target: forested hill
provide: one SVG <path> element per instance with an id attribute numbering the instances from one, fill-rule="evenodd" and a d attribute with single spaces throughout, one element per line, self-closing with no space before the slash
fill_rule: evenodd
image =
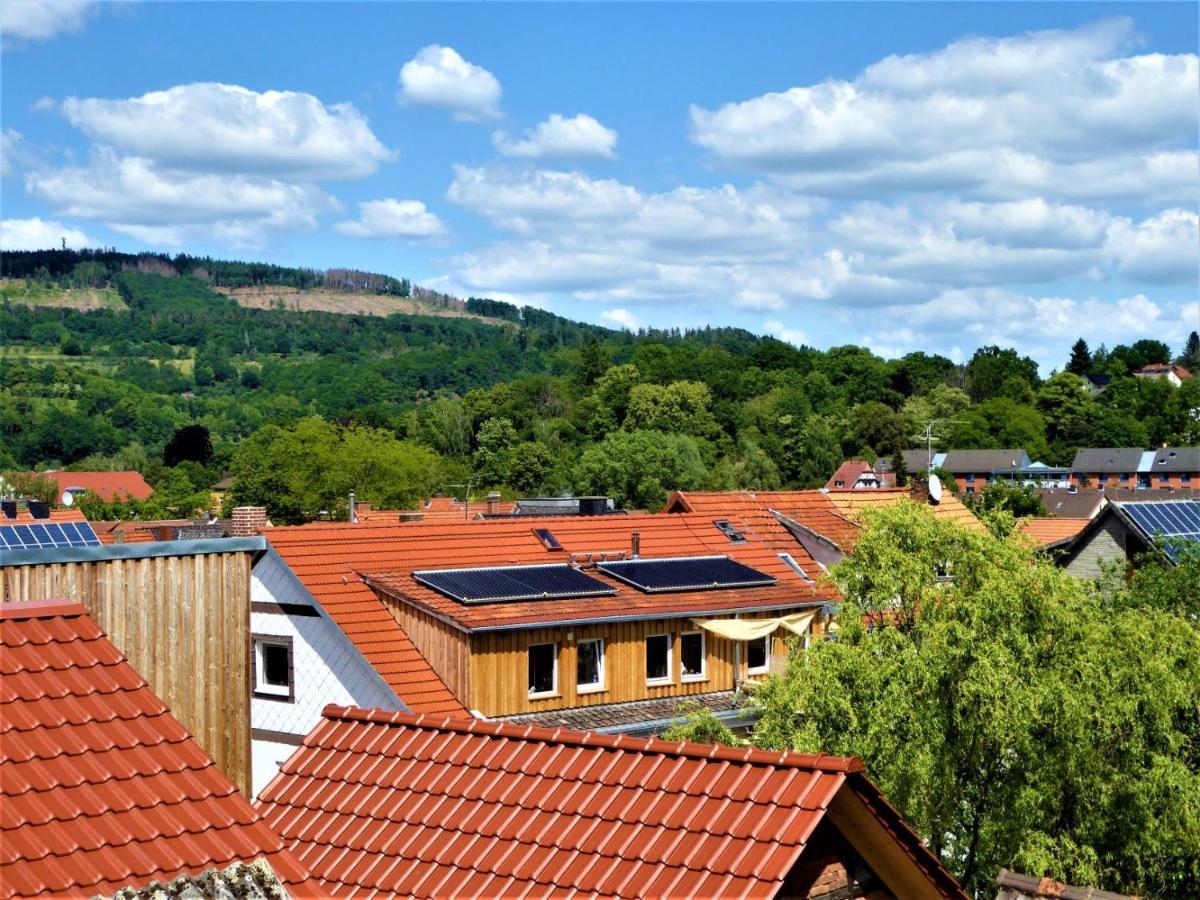
<path id="1" fill-rule="evenodd" d="M 176 511 L 207 502 L 205 487 L 231 471 L 241 473 L 242 499 L 278 504 L 295 485 L 319 482 L 325 497 L 294 498 L 284 516 L 297 519 L 355 487 L 363 499 L 395 503 L 456 484 L 515 492 L 594 491 L 636 506 L 656 506 L 669 488 L 806 486 L 823 483 L 844 455 L 892 456 L 933 421 L 940 446 L 1021 447 L 1048 463 L 1068 462 L 1076 446 L 1143 446 L 1200 441 L 1192 411 L 1200 406 L 1200 378 L 1180 388 L 1130 377 L 1143 364 L 1175 358 L 1200 369 L 1200 338 L 1176 349 L 1148 339 L 1113 348 L 1064 347 L 1065 371 L 1043 381 L 1033 360 L 1010 348 L 981 347 L 966 365 L 923 352 L 888 361 L 854 345 L 819 351 L 732 329 L 624 333 L 484 298 L 458 299 L 416 289 L 408 280 L 348 270 L 311 270 L 183 256 L 139 256 L 108 251 L 4 253 L 0 264 L 0 468 L 140 468 Z M 290 303 L 242 306 L 228 292 L 257 289 L 346 293 L 419 300 L 430 313 L 349 314 L 298 310 Z M 1111 375 L 1106 392 L 1094 397 L 1081 375 Z M 66 293 L 87 303 L 42 302 Z M 300 476 L 289 469 L 308 460 L 313 470 Z"/>

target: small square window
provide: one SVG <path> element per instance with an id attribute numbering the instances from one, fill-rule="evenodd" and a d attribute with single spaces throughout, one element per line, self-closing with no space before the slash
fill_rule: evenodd
<path id="1" fill-rule="evenodd" d="M 766 674 L 769 669 L 769 656 L 768 647 L 769 635 L 746 642 L 747 660 L 747 674 Z"/>
<path id="2" fill-rule="evenodd" d="M 974 494 L 975 492 L 975 488 L 973 487 L 968 486 L 964 491 L 968 494 Z"/>
<path id="3" fill-rule="evenodd" d="M 646 681 L 650 684 L 667 684 L 672 682 L 671 667 L 672 636 L 668 634 L 647 636 L 646 641 Z"/>
<path id="4" fill-rule="evenodd" d="M 1100 473 L 1098 477 L 1098 482 L 1101 484 L 1107 483 L 1109 478 L 1108 473 Z"/>
<path id="5" fill-rule="evenodd" d="M 530 645 L 528 649 L 528 693 L 530 697 L 554 696 L 557 692 L 557 644 L 552 643 Z"/>
<path id="6" fill-rule="evenodd" d="M 1180 477 L 1180 481 L 1182 485 L 1186 485 L 1190 484 L 1190 473 L 1183 473 Z"/>
<path id="7" fill-rule="evenodd" d="M 294 688 L 293 643 L 291 637 L 260 635 L 254 635 L 252 663 L 253 673 L 253 695 L 258 698 L 294 702 Z"/>
<path id="8" fill-rule="evenodd" d="M 706 675 L 706 655 L 705 636 L 702 631 L 682 633 L 680 639 L 680 649 L 681 681 L 699 681 L 704 679 Z"/>
<path id="9" fill-rule="evenodd" d="M 976 477 L 974 473 L 966 474 L 966 483 L 971 484 L 975 482 Z"/>
<path id="10" fill-rule="evenodd" d="M 603 690 L 605 686 L 604 677 L 604 639 L 589 639 L 579 641 L 577 647 L 577 671 L 576 688 L 578 692 L 583 693 Z"/>
<path id="11" fill-rule="evenodd" d="M 1165 472 L 1159 472 L 1159 482 L 1163 484 L 1169 484 L 1169 473 Z"/>

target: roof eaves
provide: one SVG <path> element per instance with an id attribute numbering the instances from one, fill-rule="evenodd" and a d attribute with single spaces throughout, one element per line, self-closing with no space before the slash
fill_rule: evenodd
<path id="1" fill-rule="evenodd" d="M 266 541 L 262 536 L 153 542 L 132 544 L 109 544 L 98 546 L 27 550 L 7 550 L 0 557 L 0 566 L 52 564 L 75 562 L 100 562 L 118 559 L 136 559 L 240 552 L 260 554 L 266 549 Z"/>

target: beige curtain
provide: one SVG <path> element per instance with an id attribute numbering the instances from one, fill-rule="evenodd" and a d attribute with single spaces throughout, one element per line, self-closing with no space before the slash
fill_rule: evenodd
<path id="1" fill-rule="evenodd" d="M 755 640 L 774 633 L 778 629 L 782 627 L 798 635 L 806 634 L 817 611 L 810 611 L 773 619 L 721 619 L 693 620 L 697 626 L 711 633 L 730 640 L 741 641 Z"/>

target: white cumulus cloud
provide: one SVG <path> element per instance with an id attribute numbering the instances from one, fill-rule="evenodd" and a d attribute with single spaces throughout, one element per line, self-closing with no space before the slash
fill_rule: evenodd
<path id="1" fill-rule="evenodd" d="M 1195 287 L 1200 277 L 1200 216 L 1193 210 L 1173 208 L 1136 224 L 1125 217 L 1114 220 L 1108 231 L 1107 248 L 1116 262 L 1118 271 L 1127 278 L 1151 284 L 1183 284 Z"/>
<path id="2" fill-rule="evenodd" d="M 90 14 L 97 6 L 95 0 L 4 0 L 0 5 L 0 36 L 6 43 L 9 39 L 32 40 L 44 40 L 64 32 L 76 32 L 81 30 Z"/>
<path id="3" fill-rule="evenodd" d="M 423 239 L 442 235 L 446 230 L 438 216 L 427 209 L 424 203 L 414 200 L 400 200 L 392 198 L 383 199 L 359 202 L 359 219 L 342 221 L 334 224 L 334 229 L 341 234 L 357 237 L 374 238 Z"/>
<path id="4" fill-rule="evenodd" d="M 36 217 L 27 219 L 0 219 L 0 249 L 12 251 L 50 249 L 57 249 L 61 247 L 64 240 L 69 248 L 82 248 L 97 246 L 95 242 L 82 231 L 55 220 L 45 220 Z"/>
<path id="5" fill-rule="evenodd" d="M 614 158 L 618 135 L 616 131 L 606 127 L 594 118 L 585 114 L 579 114 L 572 118 L 566 118 L 558 114 L 553 114 L 532 129 L 527 129 L 522 139 L 513 138 L 503 131 L 494 132 L 492 139 L 493 144 L 503 155 L 533 159 Z"/>
<path id="6" fill-rule="evenodd" d="M 327 106 L 311 94 L 286 91 L 257 92 L 237 85 L 193 82 L 127 99 L 69 98 L 62 103 L 62 113 L 71 123 L 102 144 L 173 167 L 202 171 L 268 175 L 281 178 L 312 180 L 358 178 L 372 174 L 393 154 L 376 138 L 364 116 L 350 103 Z"/>
<path id="7" fill-rule="evenodd" d="M 487 69 L 469 62 L 452 48 L 434 44 L 424 47 L 400 69 L 400 99 L 415 106 L 444 108 L 452 111 L 455 118 L 464 121 L 479 122 L 501 117 L 499 105 L 502 91 L 499 81 Z"/>
<path id="8" fill-rule="evenodd" d="M 853 81 L 831 80 L 766 94 L 712 109 L 691 107 L 692 139 L 724 162 L 785 177 L 791 185 L 813 192 L 860 195 L 899 191 L 949 190 L 1006 200 L 1033 190 L 1071 198 L 1089 190 L 1104 196 L 1165 197 L 1183 190 L 1194 192 L 1196 156 L 1193 145 L 1200 120 L 1200 65 L 1196 54 L 1120 56 L 1133 39 L 1131 24 L 1118 20 L 1074 31 L 1042 31 L 1012 37 L 964 39 L 932 53 L 890 57 L 870 67 Z"/>
<path id="9" fill-rule="evenodd" d="M 644 325 L 643 321 L 628 310 L 621 308 L 607 309 L 600 313 L 599 318 L 600 322 L 606 325 L 630 331 L 636 331 Z"/>
<path id="10" fill-rule="evenodd" d="M 313 185 L 291 183 L 255 176 L 203 173 L 166 169 L 142 157 L 120 157 L 109 149 L 97 150 L 87 165 L 32 172 L 26 176 L 26 189 L 45 200 L 60 215 L 104 221 L 111 228 L 149 242 L 181 246 L 191 239 L 203 236 L 234 247 L 254 247 L 265 243 L 269 236 L 279 231 L 311 231 L 317 227 L 317 213 L 335 208 L 335 200 Z"/>

